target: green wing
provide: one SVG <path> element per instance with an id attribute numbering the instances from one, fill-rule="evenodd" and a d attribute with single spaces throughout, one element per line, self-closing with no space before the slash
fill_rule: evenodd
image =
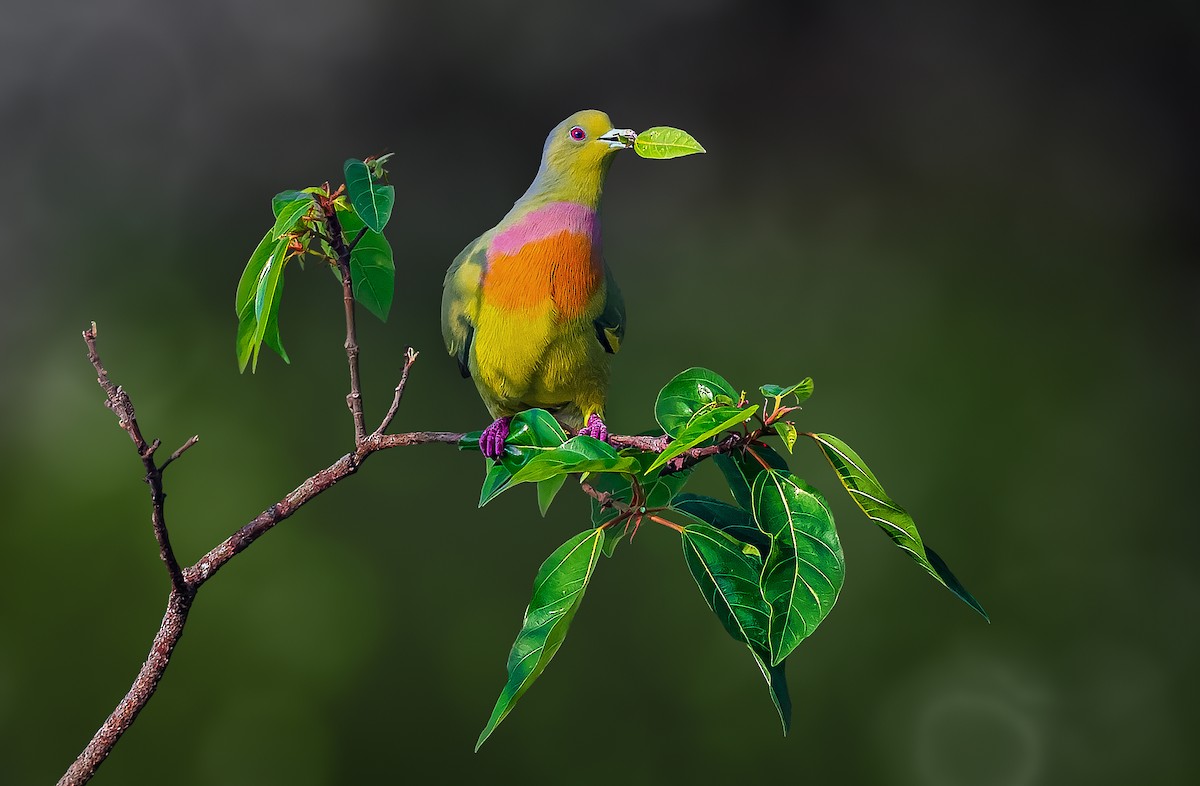
<path id="1" fill-rule="evenodd" d="M 595 328 L 598 340 L 608 353 L 613 354 L 618 352 L 625 333 L 626 317 L 623 297 L 609 266 L 605 263 L 606 285 L 606 299 L 603 311 L 594 321 Z"/>
<path id="2" fill-rule="evenodd" d="M 456 357 L 463 377 L 469 377 L 469 355 L 478 313 L 481 285 L 490 233 L 485 233 L 467 246 L 455 259 L 449 268 L 444 281 L 441 316 L 443 337 L 449 354 Z"/>

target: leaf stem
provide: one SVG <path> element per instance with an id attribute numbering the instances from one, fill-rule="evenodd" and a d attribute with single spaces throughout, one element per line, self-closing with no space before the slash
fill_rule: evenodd
<path id="1" fill-rule="evenodd" d="M 683 527 L 675 523 L 668 520 L 652 514 L 647 514 L 646 517 L 655 522 L 681 533 L 685 530 Z"/>
<path id="2" fill-rule="evenodd" d="M 368 227 L 364 226 L 358 232 L 353 240 L 348 244 L 347 249 L 351 253 L 360 241 L 365 235 L 368 230 Z"/>

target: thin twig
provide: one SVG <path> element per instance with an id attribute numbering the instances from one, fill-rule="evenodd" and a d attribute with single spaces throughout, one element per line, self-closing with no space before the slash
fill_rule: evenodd
<path id="1" fill-rule="evenodd" d="M 199 441 L 199 436 L 195 435 L 190 438 L 179 448 L 174 452 L 168 458 L 159 468 L 160 472 L 164 471 L 168 465 L 169 465 Z"/>
<path id="2" fill-rule="evenodd" d="M 408 381 L 410 369 L 420 353 L 407 346 L 405 353 L 405 360 L 400 379 L 394 391 L 394 398 L 389 410 L 372 436 L 378 436 L 384 433 L 391 423 L 397 412 Z"/>

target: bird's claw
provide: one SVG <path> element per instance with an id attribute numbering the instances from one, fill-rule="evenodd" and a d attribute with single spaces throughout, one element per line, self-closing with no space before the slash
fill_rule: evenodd
<path id="1" fill-rule="evenodd" d="M 607 442 L 609 434 L 606 424 L 603 421 L 597 414 L 592 414 L 587 423 L 579 432 L 580 435 L 586 435 L 603 442 Z"/>
<path id="2" fill-rule="evenodd" d="M 486 458 L 494 461 L 499 459 L 504 454 L 504 444 L 509 432 L 510 417 L 502 417 L 497 419 L 483 431 L 479 439 L 479 446 L 481 451 Z"/>

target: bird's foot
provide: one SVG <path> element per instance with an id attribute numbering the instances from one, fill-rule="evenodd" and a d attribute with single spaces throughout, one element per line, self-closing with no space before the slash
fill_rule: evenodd
<path id="1" fill-rule="evenodd" d="M 504 444 L 509 432 L 510 417 L 502 417 L 496 419 L 493 423 L 483 430 L 479 440 L 480 449 L 484 456 L 491 460 L 497 460 L 504 454 Z"/>
<path id="2" fill-rule="evenodd" d="M 579 431 L 579 435 L 586 435 L 603 442 L 607 442 L 609 433 L 606 425 L 598 415 L 593 413 L 589 418 L 587 425 Z"/>

